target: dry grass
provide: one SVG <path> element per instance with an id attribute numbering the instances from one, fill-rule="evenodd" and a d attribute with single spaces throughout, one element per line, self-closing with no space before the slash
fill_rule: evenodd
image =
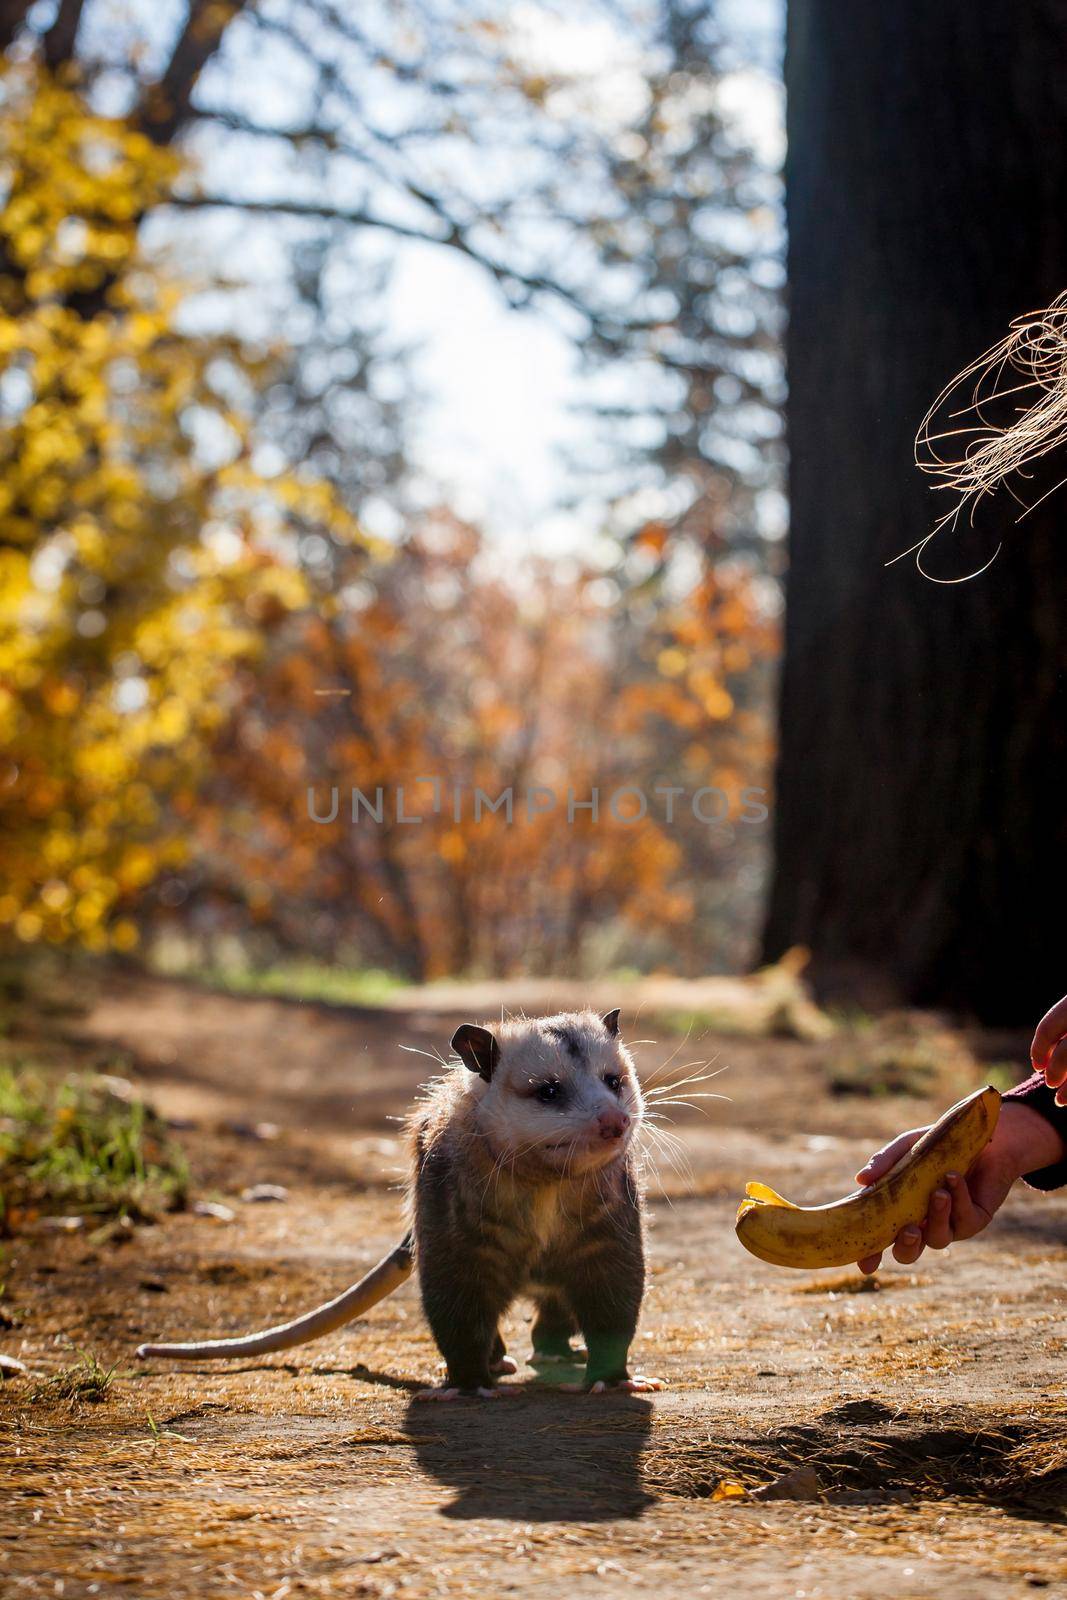
<path id="1" fill-rule="evenodd" d="M 827 1087 L 834 1095 L 937 1097 L 950 1103 L 983 1080 L 983 1070 L 958 1035 L 934 1018 L 914 1013 L 895 1013 L 842 1033 L 827 1058 Z"/>
<path id="2" fill-rule="evenodd" d="M 206 1165 L 236 1214 L 226 1226 L 184 1210 L 105 1252 L 85 1232 L 24 1234 L 10 1246 L 10 1296 L 18 1324 L 4 1344 L 39 1374 L 73 1345 L 98 1352 L 106 1404 L 64 1393 L 63 1374 L 35 1401 L 32 1378 L 9 1382 L 0 1393 L 0 1496 L 20 1537 L 0 1540 L 0 1588 L 35 1600 L 124 1591 L 144 1600 L 213 1600 L 224 1595 L 425 1600 L 511 1592 L 587 1600 L 617 1591 L 724 1600 L 740 1591 L 872 1600 L 955 1600 L 1067 1591 L 1061 1508 L 1067 1503 L 1061 1346 L 1063 1202 L 1032 1195 L 1011 1200 L 996 1230 L 911 1272 L 888 1263 L 871 1288 L 852 1271 L 786 1275 L 751 1260 L 735 1244 L 731 1224 L 744 1177 L 760 1175 L 802 1195 L 846 1187 L 862 1153 L 938 1104 L 826 1093 L 827 1068 L 851 1039 L 645 1046 L 642 1067 L 665 1082 L 692 1053 L 728 1060 L 730 1101 L 679 1114 L 695 1194 L 650 1208 L 650 1286 L 634 1357 L 668 1384 L 655 1398 L 561 1395 L 518 1376 L 513 1400 L 434 1407 L 414 1403 L 413 1392 L 435 1377 L 439 1362 L 412 1285 L 330 1340 L 273 1360 L 228 1364 L 132 1363 L 131 1350 L 141 1339 L 263 1326 L 348 1283 L 396 1237 L 399 1199 L 378 1181 L 372 1145 L 415 1089 L 423 1062 L 398 1050 L 398 1038 L 429 1044 L 449 1028 L 396 1017 L 280 1014 L 274 1002 L 217 999 L 190 1011 L 187 994 L 140 987 L 125 1004 L 112 995 L 97 1037 L 147 1051 L 163 1039 L 184 1053 L 151 1069 L 152 1100 L 199 1125 L 185 1136 L 203 1185 Z M 236 1197 L 247 1183 L 285 1176 L 287 1204 L 245 1207 Z M 270 1118 L 282 1133 L 268 1145 L 217 1131 L 236 1116 Z M 509 1316 L 504 1335 L 521 1363 L 530 1349 L 527 1307 Z"/>
<path id="3" fill-rule="evenodd" d="M 83 1352 L 77 1361 L 35 1384 L 29 1394 L 29 1402 L 53 1404 L 65 1402 L 72 1408 L 84 1403 L 97 1405 L 106 1400 L 111 1389 L 116 1369 L 115 1365 L 105 1368 L 93 1352 Z"/>
<path id="4" fill-rule="evenodd" d="M 1067 480 L 1063 477 L 1028 505 L 1020 496 L 1016 485 L 1029 477 L 1036 462 L 1067 445 L 1067 291 L 1045 309 L 1016 318 L 1007 335 L 956 376 L 938 396 L 921 423 L 916 440 L 916 464 L 952 497 L 952 505 L 939 519 L 931 533 L 904 554 L 915 554 L 920 570 L 927 545 L 944 529 L 957 527 L 962 516 L 973 522 L 978 505 L 1004 486 L 1020 506 L 1019 522 Z"/>
<path id="5" fill-rule="evenodd" d="M 840 1295 L 863 1295 L 912 1289 L 931 1280 L 913 1274 L 908 1277 L 881 1275 L 859 1275 L 852 1267 L 844 1270 L 831 1272 L 789 1286 L 791 1293 L 805 1295 L 824 1295 L 834 1298 Z"/>

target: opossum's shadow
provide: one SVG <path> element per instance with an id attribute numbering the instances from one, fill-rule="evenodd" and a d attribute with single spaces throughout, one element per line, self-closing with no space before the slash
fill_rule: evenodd
<path id="1" fill-rule="evenodd" d="M 411 1401 L 403 1423 L 423 1472 L 457 1493 L 441 1514 L 455 1518 L 495 1518 L 531 1522 L 619 1520 L 638 1517 L 654 1501 L 643 1485 L 641 1463 L 651 1432 L 652 1405 L 641 1397 L 626 1395 L 568 1395 L 524 1385 L 518 1397 L 491 1401 L 467 1400 L 444 1404 Z"/>

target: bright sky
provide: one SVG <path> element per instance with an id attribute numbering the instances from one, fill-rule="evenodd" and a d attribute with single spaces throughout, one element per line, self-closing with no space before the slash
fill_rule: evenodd
<path id="1" fill-rule="evenodd" d="M 496 534 L 531 539 L 543 550 L 571 548 L 590 537 L 589 511 L 564 512 L 557 508 L 571 483 L 561 453 L 579 444 L 590 423 L 574 411 L 584 392 L 578 351 L 547 313 L 509 311 L 495 288 L 475 265 L 439 249 L 411 244 L 399 250 L 388 318 L 401 339 L 416 342 L 415 372 L 430 399 L 414 438 L 418 466 L 447 488 L 457 509 L 476 518 Z M 780 0 L 729 0 L 720 7 L 725 22 L 745 31 L 747 51 L 759 66 L 735 76 L 724 88 L 724 108 L 769 164 L 779 164 L 784 154 L 784 94 L 779 75 L 781 16 Z M 604 42 L 591 30 L 541 41 L 551 63 L 552 47 L 565 46 L 573 68 L 577 48 L 588 49 L 592 66 Z"/>
<path id="2" fill-rule="evenodd" d="M 575 484 L 562 457 L 588 437 L 590 421 L 576 410 L 586 390 L 577 349 L 548 307 L 519 313 L 508 310 L 497 288 L 479 267 L 444 248 L 390 240 L 387 248 L 395 268 L 382 321 L 392 342 L 413 347 L 411 365 L 425 404 L 414 420 L 411 438 L 413 465 L 461 511 L 505 539 L 513 537 L 547 550 L 572 548 L 597 533 L 595 507 L 566 512 L 558 508 Z M 641 58 L 605 21 L 573 20 L 528 0 L 517 0 L 508 23 L 525 42 L 527 60 L 544 71 L 589 69 L 590 93 L 603 101 L 605 116 L 624 115 L 633 96 L 641 94 Z M 771 166 L 781 161 L 784 143 L 780 66 L 781 0 L 720 0 L 720 18 L 752 65 L 724 84 L 723 109 Z M 278 289 L 281 264 L 272 225 L 216 213 L 198 215 L 195 238 L 208 262 L 213 254 L 258 288 L 245 307 L 270 327 L 272 286 Z M 260 122 L 300 120 L 302 87 L 293 77 L 291 59 L 275 65 L 262 49 L 247 74 L 239 70 L 228 98 Z M 267 145 L 237 156 L 239 187 L 246 193 L 272 194 L 277 185 Z M 176 0 L 157 0 L 159 25 Z"/>

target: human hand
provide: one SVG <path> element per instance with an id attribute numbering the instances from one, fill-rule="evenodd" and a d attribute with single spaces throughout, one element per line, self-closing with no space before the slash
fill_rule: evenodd
<path id="1" fill-rule="evenodd" d="M 927 1247 L 944 1250 L 951 1242 L 971 1238 L 987 1227 L 1018 1177 L 1063 1159 L 1065 1142 L 1045 1118 L 1025 1104 L 1009 1101 L 1003 1103 L 994 1135 L 967 1174 L 950 1173 L 934 1193 L 925 1220 L 905 1227 L 897 1236 L 891 1251 L 900 1264 L 912 1265 Z M 889 1172 L 927 1129 L 921 1128 L 906 1131 L 874 1154 L 856 1176 L 861 1185 L 872 1184 Z M 873 1273 L 881 1263 L 881 1252 L 858 1261 L 861 1272 Z"/>
<path id="2" fill-rule="evenodd" d="M 1038 1024 L 1031 1046 L 1031 1060 L 1035 1070 L 1042 1072 L 1049 1087 L 1056 1091 L 1055 1100 L 1058 1105 L 1067 1105 L 1067 995 L 1046 1013 Z"/>

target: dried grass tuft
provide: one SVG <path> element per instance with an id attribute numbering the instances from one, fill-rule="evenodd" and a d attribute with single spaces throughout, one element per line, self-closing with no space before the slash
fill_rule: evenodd
<path id="1" fill-rule="evenodd" d="M 66 1401 L 72 1408 L 84 1403 L 99 1404 L 107 1399 L 114 1378 L 115 1366 L 105 1368 L 93 1352 L 81 1352 L 79 1360 L 37 1383 L 31 1391 L 29 1397 L 31 1403 L 51 1403 Z"/>
<path id="2" fill-rule="evenodd" d="M 1021 508 L 1018 523 L 1067 481 L 1065 476 L 1028 505 L 1011 480 L 1029 479 L 1035 462 L 1067 445 L 1067 290 L 1046 308 L 1015 319 L 1007 335 L 951 380 L 934 401 L 919 427 L 915 447 L 916 465 L 953 498 L 953 505 L 939 518 L 931 532 L 893 560 L 913 553 L 920 571 L 933 582 L 950 583 L 967 581 L 988 569 L 1002 546 L 978 570 L 956 579 L 933 578 L 922 564 L 927 547 L 945 528 L 956 528 L 964 516 L 972 526 L 978 505 L 1004 487 Z"/>

